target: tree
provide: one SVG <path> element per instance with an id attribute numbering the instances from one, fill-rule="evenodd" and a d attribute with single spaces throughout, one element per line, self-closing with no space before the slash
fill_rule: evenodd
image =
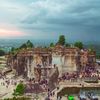
<path id="1" fill-rule="evenodd" d="M 70 44 L 68 43 L 65 44 L 66 47 L 70 47 Z"/>
<path id="2" fill-rule="evenodd" d="M 21 83 L 19 83 L 14 91 L 14 94 L 12 95 L 23 95 L 25 90 L 25 86 Z"/>
<path id="3" fill-rule="evenodd" d="M 50 43 L 50 47 L 54 47 L 54 43 Z"/>
<path id="4" fill-rule="evenodd" d="M 95 50 L 93 46 L 94 45 L 90 45 L 88 49 L 90 53 L 94 52 Z"/>
<path id="5" fill-rule="evenodd" d="M 25 43 L 23 44 L 18 48 L 23 49 L 23 48 L 26 49 L 27 47 L 27 45 Z"/>
<path id="6" fill-rule="evenodd" d="M 80 42 L 75 42 L 74 46 L 79 48 L 80 49 L 84 48 L 83 47 L 83 43 L 79 41 Z"/>
<path id="7" fill-rule="evenodd" d="M 97 53 L 96 56 L 97 59 L 100 59 L 100 53 Z"/>
<path id="8" fill-rule="evenodd" d="M 26 44 L 28 48 L 32 48 L 33 46 L 33 44 L 29 39 Z"/>
<path id="9" fill-rule="evenodd" d="M 4 50 L 0 49 L 0 56 L 6 55 L 5 54 Z"/>
<path id="10" fill-rule="evenodd" d="M 11 49 L 11 51 L 12 53 L 15 49 L 13 46 Z"/>
<path id="11" fill-rule="evenodd" d="M 18 48 L 22 49 L 25 48 L 23 49 L 30 48 L 34 47 L 32 42 L 29 40 L 25 43 L 23 44 Z"/>
<path id="12" fill-rule="evenodd" d="M 59 37 L 58 44 L 63 45 L 65 45 L 65 36 L 64 35 L 60 35 Z"/>

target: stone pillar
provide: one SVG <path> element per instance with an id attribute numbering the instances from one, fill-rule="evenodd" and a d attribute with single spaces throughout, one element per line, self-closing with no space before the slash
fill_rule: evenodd
<path id="1" fill-rule="evenodd" d="M 30 72 L 31 74 L 30 70 L 30 67 L 29 58 L 27 58 L 27 77 L 30 78 L 31 78 Z"/>
<path id="2" fill-rule="evenodd" d="M 34 78 L 35 77 L 34 72 L 35 74 L 34 70 L 35 64 L 32 58 L 31 69 L 31 78 Z"/>

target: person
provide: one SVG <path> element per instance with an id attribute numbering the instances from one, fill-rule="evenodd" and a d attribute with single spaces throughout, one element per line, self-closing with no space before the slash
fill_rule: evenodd
<path id="1" fill-rule="evenodd" d="M 57 87 L 57 90 L 59 90 L 59 87 Z"/>
<path id="2" fill-rule="evenodd" d="M 55 93 L 55 92 L 52 93 L 54 97 Z"/>
<path id="3" fill-rule="evenodd" d="M 6 85 L 6 88 L 8 88 L 8 85 Z"/>
<path id="4" fill-rule="evenodd" d="M 46 97 L 45 100 L 50 100 L 50 98 L 48 97 Z"/>
<path id="5" fill-rule="evenodd" d="M 58 95 L 57 100 L 61 100 L 61 98 L 63 97 L 59 96 Z"/>

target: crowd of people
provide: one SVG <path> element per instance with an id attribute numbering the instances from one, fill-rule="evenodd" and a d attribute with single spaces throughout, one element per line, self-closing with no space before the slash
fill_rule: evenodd
<path id="1" fill-rule="evenodd" d="M 1 78 L 0 76 L 0 84 L 1 86 L 5 86 L 7 88 L 11 85 L 17 86 L 15 85 L 17 85 L 17 81 L 13 79 L 7 78 L 6 76 L 2 76 Z"/>
<path id="2" fill-rule="evenodd" d="M 80 70 L 80 75 L 82 75 L 82 77 L 92 77 L 97 76 L 97 71 L 95 67 L 93 66 L 88 66 L 84 67 L 84 68 L 81 72 Z"/>
<path id="3" fill-rule="evenodd" d="M 95 77 L 99 79 L 100 79 L 100 76 L 98 72 L 95 67 L 87 66 L 85 67 L 83 67 L 85 68 L 81 70 L 76 72 L 68 73 L 69 72 L 62 74 L 62 76 L 58 78 L 58 82 L 67 80 L 72 81 L 74 81 L 72 80 L 76 81 L 80 79 L 91 78 L 95 78 Z"/>
<path id="4" fill-rule="evenodd" d="M 69 72 L 62 74 L 63 75 L 59 77 L 58 80 L 58 85 L 59 83 L 59 82 L 68 80 L 69 81 L 76 81 L 76 83 L 78 79 L 80 79 L 88 77 L 88 78 L 93 77 L 97 77 L 100 79 L 100 77 L 97 76 L 99 75 L 99 74 L 96 69 L 95 67 L 87 66 L 85 67 L 83 67 L 85 68 L 81 70 L 76 72 L 70 73 Z M 55 96 L 55 92 L 50 91 L 50 89 L 48 85 L 48 79 L 44 79 L 37 82 L 34 78 L 32 79 L 30 79 L 26 80 L 26 83 L 32 83 L 33 84 L 38 83 L 40 87 L 41 86 L 43 89 L 43 90 L 47 92 L 47 97 L 48 99 L 46 100 L 52 100 L 50 98 L 54 96 Z M 6 75 L 1 75 L 0 73 L 0 81 L 1 79 L 0 84 L 1 86 L 5 86 L 7 88 L 11 85 L 16 86 L 18 84 L 18 80 L 11 78 L 6 77 Z"/>

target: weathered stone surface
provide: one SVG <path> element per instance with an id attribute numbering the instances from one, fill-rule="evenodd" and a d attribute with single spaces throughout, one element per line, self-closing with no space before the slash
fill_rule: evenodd
<path id="1" fill-rule="evenodd" d="M 96 53 L 89 53 L 89 51 L 87 50 L 80 50 L 77 48 L 68 48 L 60 46 L 57 46 L 51 49 L 37 48 L 35 48 L 30 51 L 27 50 L 21 51 L 17 54 L 15 56 L 11 55 L 8 56 L 8 58 L 7 63 L 10 68 L 11 66 L 11 69 L 15 71 L 16 75 L 23 75 L 25 77 L 31 78 L 35 78 L 39 80 L 42 78 L 48 78 L 51 71 L 54 67 L 55 66 L 57 66 L 60 73 L 59 75 L 63 73 L 76 71 L 80 69 L 88 64 L 91 64 L 91 66 L 94 66 L 95 64 L 96 59 L 95 54 Z"/>

